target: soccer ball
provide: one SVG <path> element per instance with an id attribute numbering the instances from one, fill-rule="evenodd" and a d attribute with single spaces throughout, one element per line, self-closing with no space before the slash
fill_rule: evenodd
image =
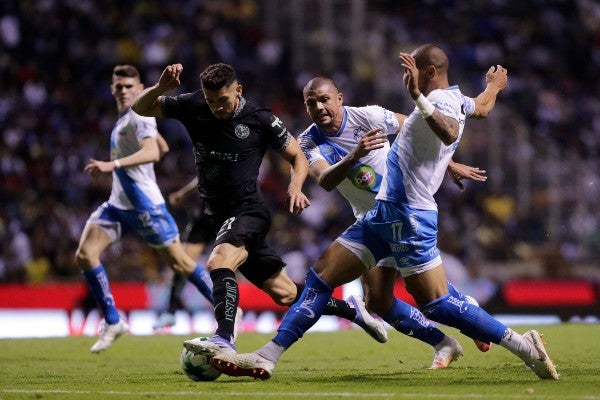
<path id="1" fill-rule="evenodd" d="M 197 382 L 200 381 L 214 381 L 221 375 L 221 371 L 214 368 L 210 363 L 211 356 L 200 354 L 197 355 L 189 351 L 184 347 L 182 350 L 180 357 L 180 365 L 184 373 L 192 380 Z M 203 337 L 199 340 L 207 340 L 208 338 Z"/>

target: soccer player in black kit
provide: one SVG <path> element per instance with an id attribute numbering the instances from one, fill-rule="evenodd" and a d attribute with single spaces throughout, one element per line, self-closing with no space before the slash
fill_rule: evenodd
<path id="1" fill-rule="evenodd" d="M 238 269 L 248 280 L 271 296 L 277 304 L 290 306 L 296 301 L 304 286 L 293 282 L 282 268 L 286 265 L 265 240 L 272 222 L 269 211 L 265 208 L 257 179 L 261 162 L 268 147 L 275 149 L 291 166 L 291 175 L 287 193 L 287 203 L 291 214 L 299 215 L 310 203 L 301 190 L 308 172 L 308 163 L 297 142 L 280 119 L 267 108 L 256 106 L 242 96 L 242 86 L 237 80 L 235 71 L 230 65 L 219 63 L 208 66 L 200 75 L 202 90 L 175 96 L 165 96 L 164 93 L 179 86 L 182 64 L 173 64 L 166 67 L 155 85 L 144 90 L 135 101 L 131 109 L 144 116 L 178 119 L 185 126 L 192 141 L 197 168 L 199 193 L 204 203 L 204 212 L 211 216 L 217 231 L 215 245 L 207 264 L 213 283 L 214 314 L 218 325 L 215 335 L 208 340 L 186 340 L 183 345 L 192 352 L 211 355 L 236 352 L 233 337 L 234 324 L 239 298 L 239 293 L 235 273 Z M 331 298 L 327 313 L 348 319 L 356 323 L 379 342 L 387 341 L 387 332 L 383 323 L 369 314 L 362 303 L 352 307 L 345 301 Z"/>

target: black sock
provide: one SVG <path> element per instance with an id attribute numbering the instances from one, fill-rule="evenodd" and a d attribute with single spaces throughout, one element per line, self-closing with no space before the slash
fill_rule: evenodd
<path id="1" fill-rule="evenodd" d="M 181 301 L 181 294 L 185 285 L 188 279 L 183 275 L 175 274 L 172 281 L 171 289 L 169 298 L 169 302 L 168 313 L 174 314 L 178 309 L 182 309 L 183 305 Z"/>
<path id="2" fill-rule="evenodd" d="M 215 334 L 227 340 L 231 341 L 233 336 L 235 320 L 239 299 L 239 291 L 236 279 L 235 274 L 232 270 L 225 268 L 219 268 L 211 271 L 210 275 L 213 282 L 213 290 L 214 312 L 217 323 L 217 329 Z"/>
<path id="3" fill-rule="evenodd" d="M 332 315 L 340 317 L 348 320 L 352 322 L 356 318 L 356 313 L 355 309 L 351 307 L 346 301 L 332 297 L 328 301 L 323 315 Z M 295 283 L 297 290 L 296 298 L 294 299 L 294 303 L 298 300 L 305 286 L 304 284 Z"/>

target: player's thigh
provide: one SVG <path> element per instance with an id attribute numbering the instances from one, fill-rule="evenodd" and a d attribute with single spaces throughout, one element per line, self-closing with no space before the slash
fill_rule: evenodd
<path id="1" fill-rule="evenodd" d="M 155 247 L 160 256 L 165 260 L 172 269 L 181 274 L 189 275 L 195 270 L 195 262 L 184 250 L 183 246 L 179 240 L 175 240 L 175 241 L 165 246 Z"/>
<path id="2" fill-rule="evenodd" d="M 361 281 L 365 296 L 365 300 L 367 307 L 369 310 L 381 315 L 388 311 L 393 302 L 394 296 L 394 290 L 396 279 L 396 268 L 378 266 L 361 275 Z"/>
<path id="3" fill-rule="evenodd" d="M 263 282 L 262 290 L 268 294 L 277 304 L 285 306 L 290 306 L 294 301 L 297 295 L 297 286 L 285 272 L 282 268 L 271 277 Z"/>
<path id="4" fill-rule="evenodd" d="M 227 268 L 235 271 L 248 259 L 248 252 L 244 243 L 240 242 L 235 244 L 229 243 L 221 243 L 215 246 L 210 255 L 207 264 L 207 270 L 213 270 L 219 268 Z"/>
<path id="5" fill-rule="evenodd" d="M 106 248 L 112 244 L 113 240 L 111 236 L 102 228 L 92 223 L 87 223 L 84 228 L 80 240 L 76 253 L 77 260 L 82 266 L 86 266 L 83 264 L 94 264 L 99 263 L 99 258 L 101 254 Z M 89 267 L 93 267 L 95 265 L 88 265 Z"/>
<path id="6" fill-rule="evenodd" d="M 422 307 L 436 299 L 448 293 L 448 285 L 446 276 L 443 265 L 439 264 L 434 268 L 422 272 L 407 276 L 404 276 L 404 279 L 407 291 L 412 295 L 419 307 Z"/>
<path id="7" fill-rule="evenodd" d="M 349 282 L 359 277 L 365 272 L 367 268 L 361 259 L 360 259 L 351 251 L 335 240 L 320 257 L 317 261 L 314 268 L 321 278 L 333 288 Z"/>
<path id="8" fill-rule="evenodd" d="M 184 243 L 182 244 L 185 252 L 188 256 L 194 260 L 196 260 L 204 250 L 206 246 L 204 243 L 191 243 L 187 242 L 189 243 Z"/>

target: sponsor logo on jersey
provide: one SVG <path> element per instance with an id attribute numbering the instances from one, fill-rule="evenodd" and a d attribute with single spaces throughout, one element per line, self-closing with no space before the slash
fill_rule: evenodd
<path id="1" fill-rule="evenodd" d="M 374 188 L 377 182 L 377 176 L 373 168 L 367 165 L 362 165 L 353 170 L 350 177 L 352 182 L 357 188 L 365 190 L 370 190 Z"/>
<path id="2" fill-rule="evenodd" d="M 245 125 L 244 124 L 240 124 L 235 126 L 235 135 L 240 139 L 244 139 L 248 137 L 250 132 L 249 128 Z"/>

